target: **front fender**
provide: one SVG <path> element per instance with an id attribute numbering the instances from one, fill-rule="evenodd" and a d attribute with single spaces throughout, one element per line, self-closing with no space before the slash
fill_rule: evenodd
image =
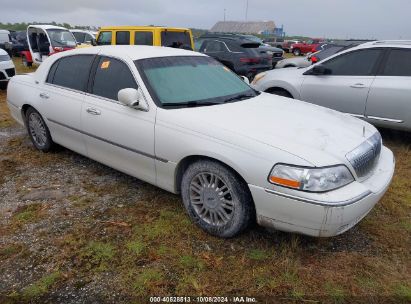
<path id="1" fill-rule="evenodd" d="M 300 92 L 300 85 L 297 87 L 293 85 L 288 82 L 281 80 L 269 80 L 265 82 L 260 84 L 255 85 L 254 88 L 255 89 L 259 91 L 265 92 L 269 89 L 274 88 L 278 88 L 283 89 L 287 91 L 291 94 L 294 99 L 301 99 Z"/>

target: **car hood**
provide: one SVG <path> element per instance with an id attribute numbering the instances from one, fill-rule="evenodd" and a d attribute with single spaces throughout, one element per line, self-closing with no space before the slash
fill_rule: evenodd
<path id="1" fill-rule="evenodd" d="M 321 166 L 334 165 L 338 163 L 344 163 L 348 164 L 345 155 L 354 149 L 377 131 L 374 127 L 363 121 L 346 114 L 322 107 L 300 101 L 274 95 L 263 93 L 257 97 L 239 102 L 231 103 L 222 105 L 166 110 L 158 117 L 159 120 L 186 129 L 251 150 L 258 154 L 259 145 L 266 145 L 285 151 L 301 158 L 315 166 Z M 255 145 L 249 144 L 250 139 Z"/>

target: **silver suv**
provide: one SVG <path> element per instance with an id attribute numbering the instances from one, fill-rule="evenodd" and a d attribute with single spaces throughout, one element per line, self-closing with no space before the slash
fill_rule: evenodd
<path id="1" fill-rule="evenodd" d="M 257 75 L 252 84 L 255 89 L 275 94 L 298 99 L 340 111 L 366 120 L 378 126 L 411 131 L 411 41 L 377 41 L 363 44 L 332 56 L 321 62 L 306 68 L 294 68 L 274 70 Z"/>

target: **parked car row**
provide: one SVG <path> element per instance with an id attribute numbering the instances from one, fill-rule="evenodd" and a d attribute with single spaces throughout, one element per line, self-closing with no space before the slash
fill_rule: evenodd
<path id="1" fill-rule="evenodd" d="M 220 237 L 232 237 L 242 232 L 255 220 L 262 226 L 319 237 L 327 237 L 344 233 L 365 217 L 387 190 L 394 172 L 394 154 L 382 144 L 381 134 L 371 124 L 349 115 L 308 103 L 266 93 L 261 85 L 266 80 L 271 80 L 279 72 L 288 72 L 292 83 L 300 86 L 306 76 L 294 74 L 296 69 L 271 70 L 254 83 L 256 90 L 218 61 L 204 54 L 183 49 L 125 45 L 120 46 L 101 46 L 60 52 L 47 58 L 36 72 L 12 77 L 7 92 L 7 104 L 14 119 L 26 127 L 34 146 L 44 152 L 50 151 L 55 143 L 171 192 L 180 194 L 188 214 L 193 222 L 210 234 Z M 315 66 L 303 74 L 325 80 L 336 71 L 346 71 L 353 65 L 358 72 L 372 73 L 374 64 L 405 58 L 397 54 L 391 59 L 391 52 L 397 52 L 397 48 L 390 49 L 387 56 L 381 44 L 364 49 L 373 53 L 361 54 L 361 60 L 350 57 L 341 62 L 337 61 Z M 354 95 L 336 91 L 343 103 L 352 104 L 359 101 Z M 368 76 L 359 80 L 351 76 L 345 80 L 348 87 L 353 83 L 363 93 L 357 82 L 365 82 Z M 383 70 L 391 77 L 398 65 Z M 225 44 L 237 46 L 241 42 L 224 39 Z M 392 82 L 393 88 L 408 80 Z M 322 85 L 318 84 L 309 92 L 318 91 Z M 336 90 L 335 84 L 330 90 Z M 381 97 L 386 99 L 386 92 Z"/>
<path id="2" fill-rule="evenodd" d="M 8 81 L 16 74 L 14 64 L 9 55 L 5 50 L 1 49 L 0 50 L 0 89 L 6 89 Z"/>

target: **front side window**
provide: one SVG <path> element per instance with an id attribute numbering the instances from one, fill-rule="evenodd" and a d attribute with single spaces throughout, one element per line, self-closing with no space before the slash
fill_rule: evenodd
<path id="1" fill-rule="evenodd" d="M 390 51 L 390 52 L 383 71 L 381 75 L 388 76 L 411 76 L 411 49 L 394 49 Z"/>
<path id="2" fill-rule="evenodd" d="M 75 38 L 78 43 L 84 43 L 85 41 L 85 33 L 78 32 L 74 32 L 73 34 Z"/>
<path id="3" fill-rule="evenodd" d="M 110 31 L 106 31 L 108 32 L 101 32 L 98 37 L 97 42 L 98 45 L 111 45 L 112 41 L 112 32 Z"/>
<path id="4" fill-rule="evenodd" d="M 372 75 L 377 62 L 379 58 L 383 51 L 376 49 L 368 49 L 366 50 L 361 50 L 348 53 L 333 58 L 323 63 L 323 66 L 331 70 L 331 75 L 350 76 L 367 76 Z"/>
<path id="5" fill-rule="evenodd" d="M 54 47 L 75 47 L 77 44 L 75 39 L 72 33 L 67 30 L 57 29 L 48 29 L 47 32 L 50 38 L 51 44 Z"/>
<path id="6" fill-rule="evenodd" d="M 88 82 L 89 76 L 90 71 L 94 56 L 92 55 L 77 55 L 73 56 L 63 57 L 53 64 L 50 70 L 48 75 L 47 82 L 56 85 L 80 91 L 85 91 Z"/>
<path id="7" fill-rule="evenodd" d="M 145 31 L 136 31 L 134 35 L 134 44 L 137 45 L 145 45 L 152 46 L 153 44 L 153 32 Z"/>
<path id="8" fill-rule="evenodd" d="M 101 57 L 99 60 L 96 71 L 92 88 L 92 93 L 99 96 L 114 100 L 118 100 L 118 93 L 121 89 L 128 88 L 133 88 L 137 89 L 137 85 L 133 76 L 128 66 L 123 62 L 119 60 L 113 58 L 105 57 Z"/>
<path id="9" fill-rule="evenodd" d="M 129 45 L 130 43 L 130 32 L 128 31 L 119 31 L 117 32 L 116 33 L 116 45 Z"/>
<path id="10" fill-rule="evenodd" d="M 218 104 L 237 101 L 242 99 L 254 97 L 258 94 L 236 75 L 227 68 L 212 58 L 203 56 L 181 56 L 177 57 L 171 57 L 151 58 L 139 60 L 135 62 L 150 92 L 159 107 L 175 107 L 196 106 Z"/>
<path id="11" fill-rule="evenodd" d="M 181 48 L 185 47 L 186 48 L 191 48 L 191 38 L 189 32 L 177 32 L 165 30 L 161 32 L 161 45 L 166 47 Z"/>

